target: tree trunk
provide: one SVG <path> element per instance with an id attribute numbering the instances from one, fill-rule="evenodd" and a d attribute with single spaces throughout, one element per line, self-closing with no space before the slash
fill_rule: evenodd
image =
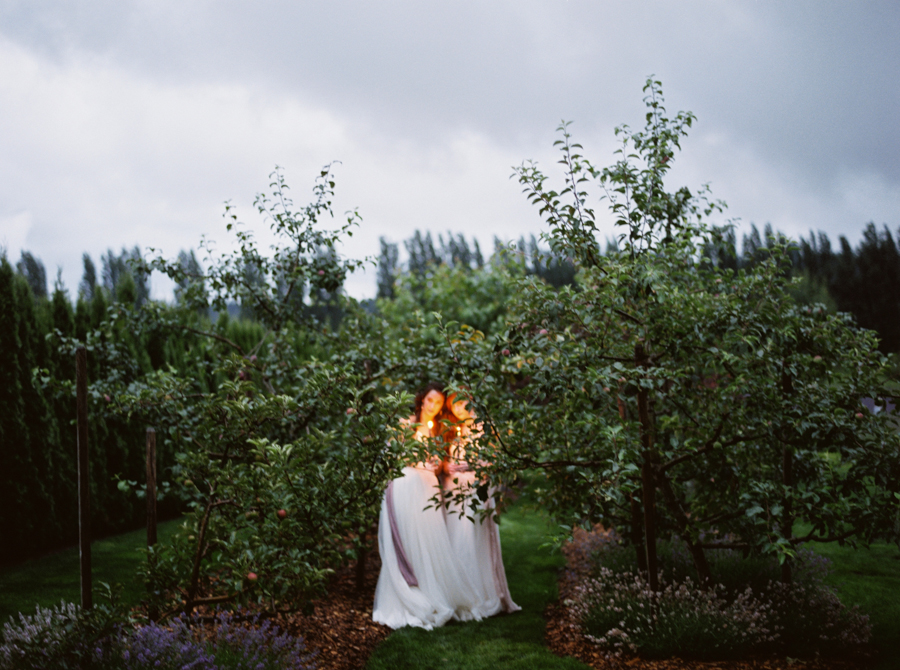
<path id="1" fill-rule="evenodd" d="M 639 419 L 641 428 L 640 432 L 643 451 L 642 476 L 642 493 L 644 513 L 644 528 L 647 562 L 648 579 L 651 590 L 655 592 L 659 590 L 657 553 L 656 548 L 656 531 L 655 527 L 656 507 L 655 495 L 656 491 L 656 480 L 653 424 L 650 417 L 648 392 L 642 385 L 637 391 L 637 400 Z M 635 347 L 635 363 L 641 367 L 646 367 L 646 359 L 643 344 L 638 342 Z"/>
<path id="2" fill-rule="evenodd" d="M 784 491 L 782 501 L 782 518 L 781 529 L 782 537 L 788 539 L 792 538 L 794 517 L 792 511 L 792 498 L 789 491 L 793 485 L 792 468 L 793 455 L 790 446 L 784 443 L 782 453 L 783 469 L 782 476 Z M 792 569 L 790 556 L 785 555 L 781 568 L 781 583 L 789 585 L 792 581 Z M 784 369 L 783 362 L 782 383 L 782 392 L 785 399 L 792 395 L 793 390 L 791 377 Z"/>
<path id="3" fill-rule="evenodd" d="M 362 529 L 359 534 L 360 547 L 356 565 L 355 580 L 357 593 L 362 593 L 364 589 L 367 558 L 368 554 L 367 541 L 367 533 L 366 529 Z"/>
<path id="4" fill-rule="evenodd" d="M 631 540 L 636 550 L 638 568 L 641 573 L 647 573 L 647 561 L 646 550 L 644 544 L 642 514 L 640 502 L 641 491 L 639 490 L 629 494 L 631 517 Z"/>
<path id="5" fill-rule="evenodd" d="M 786 444 L 783 448 L 783 483 L 785 490 L 782 503 L 783 507 L 783 513 L 781 533 L 784 538 L 792 538 L 793 525 L 792 500 L 788 491 L 792 484 L 792 454 L 790 449 Z M 783 584 L 790 585 L 792 581 L 792 569 L 790 556 L 786 555 L 781 566 L 781 580 Z"/>
<path id="6" fill-rule="evenodd" d="M 655 501 L 655 486 L 653 474 L 653 466 L 646 453 L 642 469 L 642 483 L 646 556 L 646 565 L 650 589 L 655 592 L 659 590 L 658 575 L 658 566 L 656 546 L 655 512 L 656 508 Z"/>
<path id="7" fill-rule="evenodd" d="M 206 533 L 210 515 L 214 506 L 215 496 L 214 491 L 211 491 L 209 500 L 203 515 L 198 532 L 197 542 L 192 569 L 190 581 L 187 593 L 184 611 L 190 613 L 197 598 L 199 587 L 199 576 L 201 563 L 206 550 Z"/>
<path id="8" fill-rule="evenodd" d="M 677 498 L 667 475 L 663 473 L 659 478 L 659 483 L 668 505 L 674 516 L 682 538 L 688 546 L 696 570 L 702 586 L 706 587 L 712 583 L 711 571 L 703 549 L 699 544 L 693 540 L 689 531 L 690 521 L 685 513 Z"/>
<path id="9" fill-rule="evenodd" d="M 636 552 L 636 556 L 638 568 L 641 573 L 647 574 L 647 562 L 646 549 L 644 543 L 642 513 L 640 501 L 642 496 L 642 491 L 639 489 L 629 494 L 629 498 L 631 518 L 631 540 Z M 627 409 L 623 399 L 624 387 L 624 383 L 620 382 L 618 390 L 617 399 L 618 409 L 620 417 L 623 423 L 627 420 Z"/>

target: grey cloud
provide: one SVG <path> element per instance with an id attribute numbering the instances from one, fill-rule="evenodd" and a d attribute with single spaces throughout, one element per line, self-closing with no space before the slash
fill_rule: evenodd
<path id="1" fill-rule="evenodd" d="M 686 176 L 712 181 L 714 193 L 732 202 L 734 215 L 804 234 L 808 228 L 859 229 L 871 217 L 897 227 L 900 192 L 900 133 L 894 123 L 900 90 L 894 81 L 900 58 L 900 5 L 890 0 L 847 3 L 837 0 L 719 2 L 710 0 L 620 2 L 508 0 L 425 3 L 418 0 L 303 2 L 284 0 L 263 3 L 95 0 L 91 3 L 0 1 L 0 34 L 60 65 L 78 59 L 109 63 L 134 77 L 167 87 L 243 86 L 265 106 L 267 99 L 290 100 L 340 119 L 353 137 L 329 158 L 346 158 L 387 146 L 387 165 L 406 155 L 426 166 L 461 134 L 474 133 L 516 160 L 547 155 L 559 119 L 575 119 L 575 133 L 588 145 L 609 149 L 612 127 L 620 122 L 641 125 L 640 87 L 651 72 L 663 81 L 669 110 L 692 109 L 699 121 L 686 148 Z M 176 209 L 194 184 L 173 187 L 154 165 L 143 167 L 141 155 L 123 160 L 159 191 L 164 183 Z M 382 202 L 354 201 L 384 226 L 392 218 L 410 220 L 381 208 Z M 870 182 L 871 207 L 841 190 Z M 257 166 L 285 160 L 267 150 L 254 157 Z M 4 211 L 22 210 L 28 203 L 14 202 L 0 206 Z M 601 165 L 612 159 L 608 152 L 590 153 Z M 240 198 L 257 188 L 259 179 L 242 192 L 226 192 Z M 374 186 L 357 191 L 377 199 Z M 440 179 L 433 178 L 428 188 L 440 188 Z"/>

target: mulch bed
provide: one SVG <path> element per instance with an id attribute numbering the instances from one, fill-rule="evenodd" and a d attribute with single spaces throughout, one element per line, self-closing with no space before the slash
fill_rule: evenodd
<path id="1" fill-rule="evenodd" d="M 389 635 L 391 629 L 371 621 L 374 594 L 381 563 L 375 550 L 368 557 L 363 588 L 358 591 L 356 585 L 356 567 L 352 564 L 337 571 L 329 587 L 327 596 L 312 602 L 310 613 L 296 613 L 278 618 L 277 622 L 282 629 L 304 638 L 308 649 L 317 652 L 316 661 L 320 670 L 354 670 L 363 668 L 377 645 Z"/>

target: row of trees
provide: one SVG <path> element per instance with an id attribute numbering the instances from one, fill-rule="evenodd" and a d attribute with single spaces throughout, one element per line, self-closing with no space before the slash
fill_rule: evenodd
<path id="1" fill-rule="evenodd" d="M 430 231 L 423 235 L 417 229 L 412 237 L 403 242 L 407 252 L 407 261 L 403 265 L 399 261 L 399 249 L 397 244 L 388 242 L 384 237 L 380 238 L 380 253 L 377 264 L 377 299 L 392 299 L 396 297 L 396 285 L 402 278 L 426 281 L 434 271 L 442 266 L 463 273 L 479 272 L 485 270 L 485 261 L 476 238 L 470 247 L 464 235 L 448 232 L 446 243 L 442 234 L 438 236 L 438 245 L 434 244 Z M 559 256 L 540 246 L 533 234 L 528 241 L 522 236 L 515 245 L 509 246 L 494 236 L 494 252 L 488 262 L 488 266 L 505 265 L 517 265 L 523 273 L 537 275 L 555 287 L 574 283 L 574 267 L 568 259 Z"/>
<path id="2" fill-rule="evenodd" d="M 84 257 L 84 275 L 74 304 L 59 279 L 48 295 L 43 263 L 25 251 L 14 269 L 5 256 L 0 256 L 0 314 L 6 326 L 0 336 L 0 381 L 0 536 L 6 538 L 0 546 L 0 563 L 14 561 L 77 541 L 75 457 L 76 443 L 74 393 L 60 382 L 74 380 L 74 347 L 89 341 L 88 374 L 94 382 L 114 374 L 127 381 L 171 365 L 208 386 L 218 383 L 205 372 L 209 362 L 182 331 L 127 327 L 123 314 L 140 315 L 148 305 L 147 274 L 136 271 L 133 262 L 141 257 L 136 249 L 115 255 L 111 251 L 103 256 L 100 275 L 87 253 Z M 90 398 L 89 435 L 91 466 L 92 526 L 100 535 L 132 529 L 143 522 L 144 504 L 118 483 L 144 481 L 143 447 L 145 423 L 107 411 L 118 399 L 95 388 Z M 262 332 L 258 324 L 229 319 L 226 312 L 221 319 L 223 332 L 234 341 L 247 341 Z M 163 441 L 159 452 L 160 470 L 167 479 L 175 454 Z M 176 497 L 162 499 L 161 515 L 173 515 L 182 508 Z M 99 355 L 98 347 L 108 349 L 115 356 Z M 180 260 L 191 259 L 193 254 L 182 254 Z"/>
<path id="3" fill-rule="evenodd" d="M 78 297 L 90 304 L 99 288 L 105 290 L 107 298 L 133 303 L 139 307 L 149 299 L 149 284 L 147 275 L 134 271 L 133 264 L 142 257 L 138 246 L 130 250 L 124 249 L 117 255 L 111 249 L 101 256 L 101 271 L 99 275 L 92 259 L 86 252 L 83 256 L 83 276 L 78 288 Z M 46 269 L 41 260 L 23 249 L 20 260 L 16 264 L 16 270 L 26 281 L 36 299 L 49 298 Z M 53 290 L 66 292 L 59 272 Z"/>
<path id="4" fill-rule="evenodd" d="M 825 232 L 811 233 L 795 242 L 769 224 L 761 231 L 754 223 L 739 244 L 734 227 L 714 227 L 701 253 L 718 267 L 731 270 L 748 269 L 770 258 L 775 249 L 785 248 L 791 276 L 800 280 L 788 289 L 796 300 L 804 304 L 822 303 L 828 310 L 851 313 L 859 326 L 879 333 L 879 350 L 885 353 L 900 351 L 900 228 L 896 238 L 885 224 L 880 231 L 872 222 L 863 229 L 862 238 L 854 249 L 845 236 L 839 236 L 836 250 Z M 433 273 L 442 267 L 464 274 L 478 274 L 498 263 L 518 263 L 525 274 L 534 274 L 556 288 L 574 283 L 575 268 L 568 258 L 541 246 L 533 235 L 529 240 L 522 238 L 512 247 L 494 238 L 494 253 L 485 264 L 476 240 L 471 248 L 463 235 L 448 233 L 446 243 L 442 234 L 434 244 L 431 234 L 418 232 L 403 243 L 407 253 L 407 263 L 400 263 L 399 245 L 381 239 L 381 251 L 378 259 L 377 298 L 392 300 L 396 298 L 398 281 L 413 286 L 432 280 Z M 618 253 L 617 241 L 609 241 L 604 253 Z"/>
<path id="5" fill-rule="evenodd" d="M 74 375 L 74 353 L 61 351 L 54 345 L 55 334 L 83 341 L 94 331 L 98 338 L 116 342 L 126 357 L 145 370 L 152 369 L 151 359 L 162 356 L 162 341 L 149 337 L 136 336 L 106 324 L 111 292 L 95 285 L 73 305 L 59 281 L 51 295 L 41 291 L 42 266 L 25 253 L 17 274 L 5 257 L 0 257 L 0 311 L 4 324 L 0 338 L 0 490 L 0 562 L 11 561 L 73 541 L 77 538 L 75 455 L 75 396 L 60 394 L 43 383 L 50 379 L 72 379 Z M 130 528 L 140 519 L 141 507 L 116 488 L 114 476 L 137 477 L 142 465 L 139 449 L 142 439 L 141 427 L 94 410 L 90 420 L 92 522 L 99 533 L 107 533 Z M 119 297 L 134 305 L 134 282 L 119 281 Z M 96 379 L 100 360 L 90 353 L 90 368 Z M 105 403 L 104 397 L 94 394 L 94 406 Z"/>

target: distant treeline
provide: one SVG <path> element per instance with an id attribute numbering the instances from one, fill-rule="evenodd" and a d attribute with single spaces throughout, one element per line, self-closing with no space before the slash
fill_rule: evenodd
<path id="1" fill-rule="evenodd" d="M 790 244 L 791 273 L 801 280 L 794 293 L 801 303 L 824 303 L 829 309 L 853 314 L 859 326 L 877 331 L 881 340 L 880 347 L 883 352 L 900 352 L 900 229 L 896 240 L 886 225 L 880 230 L 869 222 L 858 245 L 854 249 L 845 236 L 839 236 L 836 249 L 826 234 L 810 232 L 809 237 Z M 424 277 L 430 269 L 439 264 L 479 271 L 487 264 L 476 240 L 470 245 L 460 234 L 439 235 L 436 243 L 431 234 L 416 231 L 414 236 L 404 242 L 408 259 L 405 263 L 399 263 L 399 246 L 382 238 L 377 277 L 377 294 L 379 298 L 393 298 L 395 282 L 402 273 Z M 766 258 L 774 245 L 789 243 L 788 238 L 767 224 L 762 232 L 753 224 L 749 233 L 743 235 L 739 250 L 735 228 L 720 228 L 720 243 L 705 250 L 710 262 L 736 270 L 752 266 Z M 515 244 L 515 253 L 527 273 L 538 275 L 556 287 L 574 282 L 575 269 L 568 261 L 541 247 L 533 236 L 527 242 L 523 237 Z M 493 259 L 497 258 L 497 251 L 507 246 L 495 237 Z M 615 241 L 607 242 L 607 252 L 616 249 Z"/>
<path id="2" fill-rule="evenodd" d="M 823 302 L 832 309 L 853 314 L 859 326 L 876 331 L 881 338 L 880 349 L 885 353 L 900 352 L 900 228 L 896 240 L 886 225 L 880 230 L 870 222 L 863 231 L 862 239 L 854 249 L 845 236 L 839 236 L 836 249 L 825 233 L 812 234 L 792 246 L 790 254 L 793 275 L 801 277 L 798 298 L 806 302 Z M 717 247 L 708 249 L 709 256 L 716 264 L 736 269 L 760 262 L 774 245 L 787 243 L 787 238 L 767 225 L 762 233 L 753 225 L 749 234 L 743 236 L 741 254 L 737 250 L 734 229 L 722 230 L 722 241 Z"/>
<path id="3" fill-rule="evenodd" d="M 423 277 L 436 266 L 443 265 L 472 271 L 484 269 L 486 263 L 477 239 L 473 239 L 471 247 L 463 235 L 448 232 L 446 242 L 442 233 L 435 244 L 430 231 L 423 234 L 417 229 L 412 237 L 404 241 L 408 256 L 407 263 L 399 263 L 399 246 L 395 243 L 389 243 L 384 237 L 380 238 L 380 252 L 377 277 L 377 298 L 393 299 L 395 283 L 400 274 L 405 273 L 418 277 Z M 533 234 L 528 241 L 522 236 L 512 249 L 495 235 L 492 262 L 519 262 L 526 273 L 536 275 L 556 287 L 573 283 L 576 269 L 567 259 L 560 257 L 541 247 Z"/>

